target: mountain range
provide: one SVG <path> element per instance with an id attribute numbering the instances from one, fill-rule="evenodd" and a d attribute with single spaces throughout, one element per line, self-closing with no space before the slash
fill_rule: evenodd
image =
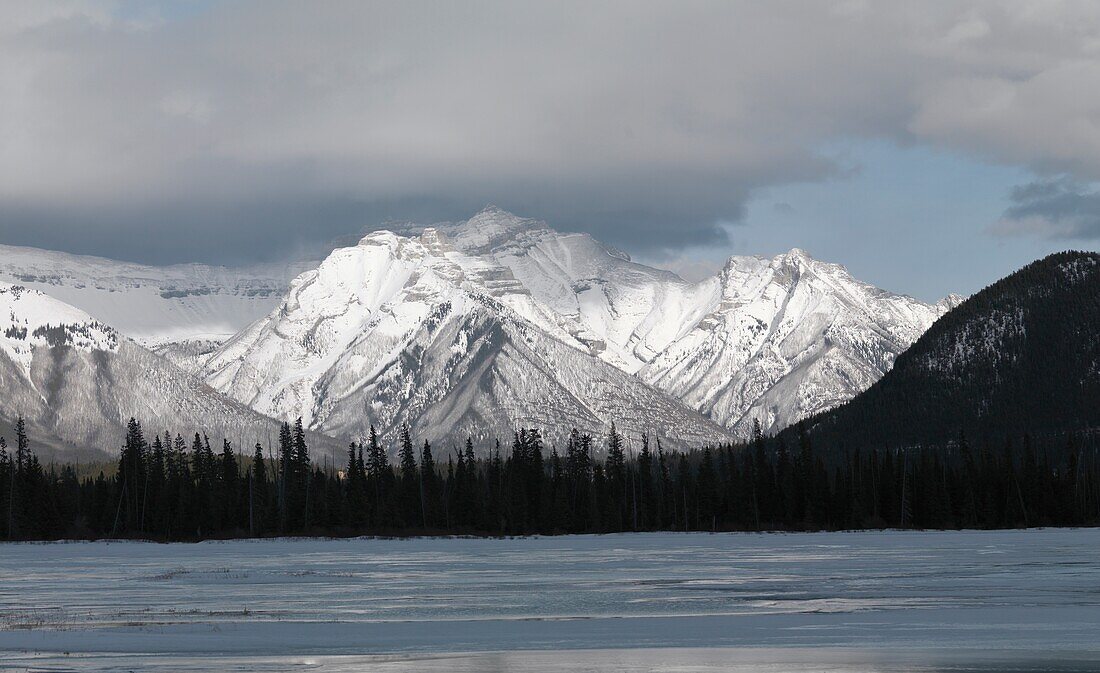
<path id="1" fill-rule="evenodd" d="M 151 266 L 25 247 L 0 245 L 0 282 L 34 289 L 80 309 L 120 331 L 136 342 L 151 348 L 163 349 L 175 343 L 198 341 L 220 343 L 275 307 L 285 293 L 291 279 L 316 264 L 311 262 L 259 265 L 236 268 L 191 264 Z"/>
<path id="2" fill-rule="evenodd" d="M 856 281 L 840 266 L 819 262 L 798 249 L 772 259 L 732 256 L 719 275 L 692 284 L 669 272 L 642 265 L 586 234 L 559 233 L 542 223 L 489 207 L 465 222 L 370 233 L 356 246 L 336 250 L 316 269 L 296 278 L 283 304 L 220 347 L 201 370 L 212 387 L 277 418 L 301 412 L 312 428 L 335 434 L 359 434 L 372 422 L 389 433 L 403 421 L 447 436 L 468 434 L 473 428 L 505 438 L 516 425 L 577 427 L 597 431 L 616 418 L 627 432 L 658 431 L 689 443 L 744 433 L 756 418 L 772 430 L 845 401 L 878 379 L 906 347 L 957 300 L 931 305 Z"/>
<path id="3" fill-rule="evenodd" d="M 434 441 L 507 438 L 516 427 L 577 428 L 602 433 L 611 420 L 632 436 L 648 431 L 675 445 L 693 445 L 742 437 L 757 419 L 770 431 L 837 406 L 871 386 L 936 319 L 960 301 L 955 296 L 933 305 L 856 281 L 842 266 L 822 262 L 797 249 L 773 258 L 734 256 L 717 275 L 695 283 L 641 263 L 585 234 L 563 232 L 490 206 L 466 222 L 400 226 L 366 235 L 357 245 L 336 249 L 321 263 L 229 269 L 196 265 L 151 267 L 24 248 L 0 248 L 0 280 L 41 292 L 85 311 L 86 321 L 107 325 L 122 349 L 151 357 L 206 391 L 225 395 L 224 403 L 283 420 L 301 416 L 310 429 L 343 440 L 362 437 L 372 424 L 390 438 L 404 422 Z M 97 340 L 80 353 L 117 353 Z M 31 350 L 54 348 L 40 340 Z"/>
<path id="4" fill-rule="evenodd" d="M 128 418 L 135 417 L 151 432 L 193 433 L 200 430 L 209 434 L 213 442 L 228 437 L 238 449 L 247 450 L 258 441 L 269 447 L 278 433 L 278 422 L 218 393 L 198 379 L 82 311 L 37 291 L 19 286 L 1 286 L 0 293 L 0 422 L 10 429 L 18 416 L 24 417 L 29 434 L 39 454 L 47 458 L 76 459 L 103 457 L 120 445 Z M 339 451 L 338 442 L 319 435 L 312 435 L 319 455 Z"/>

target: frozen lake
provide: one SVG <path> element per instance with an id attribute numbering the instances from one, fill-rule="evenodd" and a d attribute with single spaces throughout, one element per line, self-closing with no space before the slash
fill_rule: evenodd
<path id="1" fill-rule="evenodd" d="M 988 532 L 875 532 L 816 534 L 647 534 L 503 540 L 289 540 L 214 542 L 198 544 L 94 543 L 0 545 L 0 670 L 169 670 L 478 671 L 482 670 L 853 671 L 1080 671 L 1100 669 L 1100 530 L 1085 529 Z"/>

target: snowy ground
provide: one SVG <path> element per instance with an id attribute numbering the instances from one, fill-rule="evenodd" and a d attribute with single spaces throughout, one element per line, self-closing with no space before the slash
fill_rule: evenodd
<path id="1" fill-rule="evenodd" d="M 482 670 L 855 671 L 1100 671 L 1100 530 L 1033 531 L 938 533 L 883 532 L 789 535 L 659 534 L 504 540 L 284 540 L 165 545 L 138 543 L 0 544 L 0 670 L 171 670 L 478 671 Z"/>

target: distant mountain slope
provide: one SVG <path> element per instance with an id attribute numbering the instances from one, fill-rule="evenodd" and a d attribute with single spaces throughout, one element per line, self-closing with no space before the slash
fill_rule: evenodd
<path id="1" fill-rule="evenodd" d="M 757 257 L 731 257 L 714 282 L 718 289 L 718 300 L 712 303 L 704 317 L 647 363 L 639 373 L 642 378 L 719 422 L 746 434 L 757 419 L 767 431 L 782 428 L 798 420 L 847 401 L 871 385 L 893 366 L 893 360 L 959 298 L 951 297 L 933 306 L 907 296 L 891 293 L 856 280 L 840 265 L 819 262 L 797 248 L 770 260 Z"/>
<path id="2" fill-rule="evenodd" d="M 30 288 L 0 285 L 0 434 L 11 438 L 10 428 L 19 414 L 25 416 L 31 437 L 43 458 L 102 458 L 116 455 L 124 434 L 125 423 L 131 415 L 142 422 L 150 434 L 168 430 L 185 434 L 205 430 L 215 442 L 225 436 L 246 452 L 259 440 L 267 447 L 277 435 L 277 423 L 224 396 L 80 310 Z M 314 436 L 318 451 L 335 451 L 339 442 Z"/>
<path id="3" fill-rule="evenodd" d="M 455 285 L 492 298 L 554 339 L 589 354 L 680 400 L 714 421 L 744 434 L 756 418 L 772 431 L 845 401 L 878 379 L 901 352 L 956 300 L 933 305 L 857 282 L 841 266 L 819 262 L 797 249 L 771 260 L 755 257 L 731 257 L 721 274 L 698 283 L 687 282 L 672 273 L 642 265 L 586 234 L 560 233 L 541 223 L 490 206 L 466 222 L 396 227 L 395 245 L 421 244 L 428 252 L 418 254 L 444 258 Z M 322 265 L 332 285 L 362 283 L 390 287 L 386 302 L 406 301 L 392 292 L 407 281 L 413 262 L 368 261 Z M 229 344 L 206 366 L 212 385 L 267 412 L 289 414 L 300 408 L 308 415 L 312 393 L 301 389 L 280 411 L 268 406 L 261 386 L 234 389 L 220 372 L 237 357 L 253 358 Z M 300 305 L 294 298 L 289 309 L 322 315 L 346 310 Z M 380 304 L 358 301 L 347 310 L 364 315 L 379 310 Z M 392 309 L 398 313 L 416 311 L 417 292 L 408 307 Z M 359 257 L 348 248 L 329 258 Z M 310 304 L 324 300 L 309 294 L 303 301 Z M 269 385 L 286 378 L 271 373 Z"/>
<path id="4" fill-rule="evenodd" d="M 773 431 L 849 400 L 889 370 L 895 358 L 957 299 L 931 305 L 858 282 L 841 266 L 821 262 L 796 249 L 773 258 L 731 256 L 721 273 L 697 283 L 639 263 L 585 234 L 556 232 L 544 223 L 488 207 L 465 222 L 395 227 L 399 233 L 376 232 L 355 246 L 340 249 L 289 284 L 294 267 L 231 269 L 194 265 L 151 267 L 25 248 L 0 246 L 0 278 L 35 288 L 90 313 L 186 371 L 198 374 L 214 387 L 264 413 L 290 419 L 301 414 L 317 429 L 351 433 L 369 417 L 384 425 L 408 418 L 435 419 L 418 405 L 461 387 L 450 372 L 446 384 L 408 373 L 403 394 L 410 403 L 378 402 L 387 412 L 351 408 L 382 388 L 381 376 L 409 346 L 435 352 L 418 329 L 445 304 L 471 313 L 448 313 L 447 321 L 470 321 L 470 330 L 500 326 L 498 369 L 492 369 L 492 382 L 543 395 L 560 384 L 559 399 L 574 398 L 571 409 L 545 418 L 579 418 L 590 428 L 596 415 L 638 416 L 630 401 L 673 398 L 714 422 L 700 427 L 700 436 L 713 436 L 717 425 L 744 436 L 755 419 Z M 545 357 L 560 344 L 591 358 L 577 361 L 591 381 L 568 383 L 552 362 L 545 371 L 561 380 L 538 387 L 519 385 L 503 372 L 528 355 L 508 345 L 555 342 L 537 350 Z M 474 427 L 474 416 L 492 417 L 494 428 L 505 421 L 487 410 L 491 396 L 475 402 L 470 398 L 447 413 L 447 427 Z M 524 418 L 526 407 L 549 410 L 544 397 L 515 401 L 499 396 L 493 404 L 513 404 L 509 418 Z M 565 349 L 552 356 L 572 363 L 577 354 Z M 389 253 L 369 252 L 384 243 Z"/>
<path id="5" fill-rule="evenodd" d="M 945 315 L 896 360 L 894 369 L 868 390 L 840 408 L 813 418 L 808 424 L 814 434 L 826 442 L 857 446 L 933 444 L 952 440 L 960 431 L 989 438 L 1100 427 L 1100 253 L 1064 252 L 1037 261 L 976 294 Z"/>
<path id="6" fill-rule="evenodd" d="M 260 265 L 235 269 L 197 264 L 186 264 L 157 267 L 24 247 L 0 245 L 0 281 L 43 291 L 52 297 L 80 309 L 113 326 L 127 336 L 149 347 L 198 338 L 223 340 L 267 313 L 278 303 L 293 277 L 311 265 Z"/>
<path id="7" fill-rule="evenodd" d="M 264 413 L 279 417 L 302 415 L 313 429 L 333 434 L 363 436 L 373 423 L 384 436 L 394 437 L 401 423 L 409 422 L 420 437 L 461 442 L 468 434 L 479 439 L 508 438 L 517 427 L 538 427 L 547 432 L 567 432 L 571 426 L 600 433 L 611 420 L 628 433 L 655 432 L 674 444 L 728 441 L 733 437 L 724 429 L 626 373 L 546 333 L 486 289 L 485 278 L 498 279 L 504 275 L 499 267 L 460 251 L 432 229 L 415 240 L 383 231 L 366 236 L 358 246 L 337 250 L 316 269 L 297 278 L 282 306 L 225 344 L 207 364 L 208 381 L 218 389 Z"/>

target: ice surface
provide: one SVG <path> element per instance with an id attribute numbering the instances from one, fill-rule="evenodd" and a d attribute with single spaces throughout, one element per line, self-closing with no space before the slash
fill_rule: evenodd
<path id="1" fill-rule="evenodd" d="M 930 671 L 949 670 L 1096 670 L 1100 657 L 1100 571 L 1098 530 L 1036 530 L 997 532 L 872 532 L 829 534 L 653 534 L 526 539 L 314 540 L 236 541 L 181 545 L 130 543 L 20 544 L 0 547 L 0 665 L 75 670 L 280 670 L 310 667 L 325 670 L 700 670 Z"/>

